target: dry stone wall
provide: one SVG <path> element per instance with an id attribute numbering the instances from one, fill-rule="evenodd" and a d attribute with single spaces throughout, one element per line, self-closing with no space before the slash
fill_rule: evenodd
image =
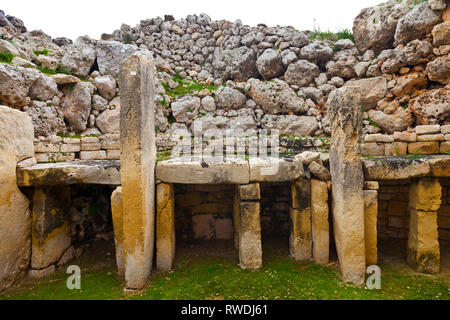
<path id="1" fill-rule="evenodd" d="M 418 4 L 410 0 L 392 0 L 378 6 L 365 9 L 355 18 L 353 32 L 331 34 L 315 31 L 299 31 L 292 27 L 247 26 L 240 21 L 213 21 L 205 14 L 188 16 L 177 21 L 171 16 L 143 20 L 135 27 L 123 25 L 111 34 L 103 34 L 100 41 L 81 36 L 74 42 L 64 38 L 53 39 L 40 30 L 27 31 L 19 19 L 2 15 L 0 49 L 4 63 L 0 63 L 0 102 L 30 114 L 35 128 L 36 142 L 58 142 L 59 147 L 38 149 L 38 162 L 84 159 L 117 159 L 117 149 L 103 146 L 101 141 L 78 145 L 80 137 L 93 137 L 102 140 L 101 136 L 117 134 L 119 129 L 120 99 L 117 78 L 119 62 L 134 52 L 139 51 L 155 59 L 157 76 L 155 121 L 158 150 L 169 153 L 174 144 L 171 134 L 179 128 L 192 133 L 194 124 L 202 124 L 203 129 L 278 129 L 282 135 L 290 137 L 327 137 L 331 134 L 327 100 L 329 93 L 342 86 L 359 86 L 362 91 L 364 134 L 405 135 L 413 133 L 416 125 L 449 125 L 450 112 L 449 85 L 450 72 L 448 7 L 445 1 L 429 1 Z M 448 137 L 444 137 L 439 148 L 432 148 L 433 153 L 448 153 Z M 369 144 L 365 149 L 368 155 L 381 154 L 382 147 Z M 404 150 L 405 146 L 398 143 L 394 146 L 384 146 L 386 155 L 397 149 Z M 404 142 L 394 138 L 394 142 Z"/>

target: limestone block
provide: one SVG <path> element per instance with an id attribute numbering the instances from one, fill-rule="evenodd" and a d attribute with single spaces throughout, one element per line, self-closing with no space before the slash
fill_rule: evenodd
<path id="1" fill-rule="evenodd" d="M 261 200 L 260 188 L 260 184 L 258 183 L 253 183 L 255 184 L 251 184 L 243 185 L 239 186 L 239 192 L 240 200 L 243 201 Z"/>
<path id="2" fill-rule="evenodd" d="M 290 184 L 291 188 L 290 200 L 291 204 L 291 208 L 298 209 L 305 209 L 310 208 L 311 199 L 311 189 L 310 180 L 306 179 L 300 179 L 295 181 Z"/>
<path id="3" fill-rule="evenodd" d="M 64 252 L 71 244 L 69 212 L 71 201 L 71 191 L 69 187 L 63 186 L 56 186 L 54 187 L 47 187 L 35 188 L 33 199 L 32 218 L 32 246 L 31 267 L 34 269 L 43 269 L 57 262 Z"/>
<path id="4" fill-rule="evenodd" d="M 378 204 L 378 192 L 375 190 L 364 190 L 364 227 L 365 243 L 366 261 L 366 265 L 377 265 L 377 226 Z"/>
<path id="5" fill-rule="evenodd" d="M 18 168 L 17 173 L 17 183 L 20 187 L 41 186 L 63 185 L 82 184 L 121 185 L 120 161 L 112 161 L 82 161 L 72 162 L 52 163 L 38 164 L 30 167 L 22 168 Z"/>
<path id="6" fill-rule="evenodd" d="M 106 160 L 106 151 L 104 150 L 99 150 L 97 151 L 81 151 L 80 154 L 80 160 Z"/>
<path id="7" fill-rule="evenodd" d="M 114 232 L 114 238 L 116 255 L 116 259 L 118 274 L 120 277 L 125 275 L 124 247 L 123 238 L 123 216 L 122 193 L 122 188 L 118 186 L 111 196 L 111 204 L 112 216 Z"/>
<path id="8" fill-rule="evenodd" d="M 109 160 L 120 160 L 120 150 L 106 150 L 106 158 Z"/>
<path id="9" fill-rule="evenodd" d="M 426 159 L 415 159 L 399 158 L 387 158 L 380 161 L 369 159 L 363 159 L 363 166 L 365 174 L 365 178 L 369 180 L 397 180 L 404 179 L 427 176 L 430 172 L 430 165 Z"/>
<path id="10" fill-rule="evenodd" d="M 344 281 L 350 281 L 357 285 L 363 285 L 365 277 L 365 252 L 364 229 L 364 201 L 363 186 L 364 176 L 361 161 L 361 153 L 359 145 L 361 138 L 361 126 L 362 120 L 361 107 L 361 94 L 357 87 L 343 87 L 331 93 L 328 100 L 332 136 L 330 154 L 330 166 L 332 179 L 333 211 L 334 232 L 337 251 Z"/>
<path id="11" fill-rule="evenodd" d="M 312 246 L 311 223 L 311 209 L 309 208 L 302 210 L 290 208 L 290 213 L 291 222 L 290 245 L 290 256 L 294 258 L 295 260 L 304 261 L 310 260 L 312 256 Z"/>
<path id="12" fill-rule="evenodd" d="M 0 204 L 0 291 L 10 286 L 22 272 L 26 270 L 29 264 L 31 248 L 31 214 L 29 208 L 29 199 L 22 194 L 17 185 L 16 169 L 17 163 L 23 160 L 34 156 L 33 140 L 34 138 L 34 129 L 31 119 L 27 114 L 8 107 L 0 106 L 0 187 L 1 191 Z"/>
<path id="13" fill-rule="evenodd" d="M 439 142 L 417 142 L 413 143 L 409 143 L 408 146 L 408 153 L 411 154 L 425 155 L 432 154 L 438 154 L 439 152 Z"/>
<path id="14" fill-rule="evenodd" d="M 250 182 L 284 182 L 293 181 L 298 179 L 304 177 L 304 172 L 302 160 L 301 156 L 297 156 L 293 159 L 275 158 L 274 157 L 264 158 L 249 158 L 250 174 Z"/>
<path id="15" fill-rule="evenodd" d="M 440 156 L 429 160 L 429 164 L 431 168 L 431 172 L 433 177 L 450 177 L 450 156 Z"/>
<path id="16" fill-rule="evenodd" d="M 123 220 L 126 289 L 142 289 L 146 283 L 152 268 L 154 246 L 155 194 L 155 180 L 154 176 L 156 159 L 155 130 L 154 126 L 155 100 L 155 66 L 151 59 L 140 53 L 134 53 L 120 64 L 119 82 L 121 111 L 120 116 L 121 162 L 121 173 L 123 208 Z"/>
<path id="17" fill-rule="evenodd" d="M 29 270 L 28 275 L 28 277 L 35 279 L 40 279 L 49 277 L 55 273 L 56 269 L 55 265 L 50 265 L 49 267 L 39 270 L 32 270 L 34 269 Z"/>
<path id="18" fill-rule="evenodd" d="M 379 190 L 379 182 L 377 181 L 364 181 L 364 190 Z"/>
<path id="19" fill-rule="evenodd" d="M 407 154 L 407 150 L 408 144 L 404 142 L 395 142 L 393 143 L 385 144 L 385 152 L 384 152 L 386 156 L 392 156 L 405 155 Z"/>
<path id="20" fill-rule="evenodd" d="M 239 249 L 239 235 L 240 215 L 240 207 L 241 203 L 239 195 L 239 186 L 236 186 L 235 191 L 233 195 L 233 216 L 234 236 L 234 241 L 235 249 Z"/>
<path id="21" fill-rule="evenodd" d="M 156 197 L 157 205 L 156 219 L 157 223 L 156 230 L 156 265 L 158 270 L 168 271 L 172 269 L 173 263 L 175 256 L 175 207 L 174 188 L 173 184 L 158 184 Z"/>
<path id="22" fill-rule="evenodd" d="M 222 162 L 218 162 L 211 159 L 205 159 L 185 157 L 177 158 L 158 162 L 156 170 L 156 178 L 166 183 L 199 184 L 249 184 L 249 169 L 248 162 L 243 159 L 235 158 L 226 159 Z"/>
<path id="23" fill-rule="evenodd" d="M 441 204 L 442 189 L 438 179 L 428 178 L 422 178 L 417 181 L 413 182 L 410 186 L 409 197 L 409 207 L 415 210 L 422 211 L 437 211 Z"/>
<path id="24" fill-rule="evenodd" d="M 231 219 L 225 218 L 221 218 L 217 219 L 217 217 L 214 221 L 215 239 L 218 240 L 232 240 L 234 235 L 233 228 L 233 224 Z"/>
<path id="25" fill-rule="evenodd" d="M 440 252 L 438 239 L 437 220 L 437 212 L 433 212 L 419 211 L 412 209 L 410 211 L 410 221 L 407 251 L 407 263 L 418 272 L 427 273 L 435 273 L 439 272 L 440 266 Z"/>
<path id="26" fill-rule="evenodd" d="M 312 178 L 311 183 L 311 210 L 312 234 L 313 258 L 315 263 L 326 266 L 329 260 L 329 224 L 328 217 L 329 213 L 328 198 L 328 192 L 327 183 Z"/>
<path id="27" fill-rule="evenodd" d="M 258 269 L 262 267 L 262 252 L 261 233 L 260 210 L 260 206 L 259 202 L 242 202 L 240 205 L 239 237 L 239 255 L 240 267 L 243 269 Z"/>
<path id="28" fill-rule="evenodd" d="M 214 237 L 214 228 L 213 230 L 214 222 L 214 218 L 212 214 L 199 214 L 192 217 L 192 226 L 194 234 L 194 238 L 208 241 L 213 239 Z"/>
<path id="29" fill-rule="evenodd" d="M 440 153 L 445 154 L 450 152 L 450 141 L 444 141 L 446 142 L 441 142 L 440 145 Z"/>

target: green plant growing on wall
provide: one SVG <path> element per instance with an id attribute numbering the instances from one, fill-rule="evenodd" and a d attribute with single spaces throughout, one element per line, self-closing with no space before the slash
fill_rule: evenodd
<path id="1" fill-rule="evenodd" d="M 0 61 L 1 63 L 12 64 L 12 59 L 13 61 L 14 57 L 12 54 L 8 53 L 1 53 L 0 51 Z"/>

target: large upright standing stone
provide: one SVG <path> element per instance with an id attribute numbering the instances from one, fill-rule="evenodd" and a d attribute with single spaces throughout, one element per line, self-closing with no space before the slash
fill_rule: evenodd
<path id="1" fill-rule="evenodd" d="M 154 229 L 155 207 L 154 203 L 155 185 L 154 175 L 156 159 L 155 132 L 154 127 L 154 115 L 155 107 L 154 103 L 155 87 L 154 83 L 155 69 L 154 63 L 146 56 L 140 53 L 135 53 L 121 63 L 119 80 L 121 107 L 120 120 L 121 152 L 121 174 L 122 188 L 124 245 L 126 289 L 139 289 L 143 288 L 151 272 L 154 243 Z"/>
<path id="2" fill-rule="evenodd" d="M 313 258 L 315 263 L 327 266 L 329 259 L 329 219 L 328 192 L 327 183 L 323 181 L 312 179 L 311 182 L 311 213 L 312 231 L 313 253 Z"/>
<path id="3" fill-rule="evenodd" d="M 344 281 L 352 282 L 357 285 L 363 285 L 365 276 L 365 250 L 364 227 L 364 205 L 363 184 L 364 178 L 361 159 L 360 143 L 361 137 L 361 126 L 362 120 L 359 88 L 353 87 L 343 87 L 331 93 L 328 100 L 328 112 L 331 122 L 331 139 L 330 164 L 332 180 L 333 210 L 334 232 L 337 251 Z"/>
<path id="4" fill-rule="evenodd" d="M 409 198 L 410 223 L 407 250 L 407 263 L 417 271 L 425 273 L 435 273 L 439 272 L 440 266 L 440 251 L 438 239 L 437 220 L 437 211 L 441 204 L 442 189 L 438 179 L 434 178 L 423 178 L 412 183 L 410 187 Z"/>
<path id="5" fill-rule="evenodd" d="M 116 259 L 118 274 L 120 277 L 125 275 L 124 247 L 123 240 L 123 212 L 122 191 L 122 187 L 118 187 L 111 195 L 111 207 L 113 224 L 114 234 L 114 238 L 116 255 Z"/>
<path id="6" fill-rule="evenodd" d="M 174 188 L 173 184 L 158 184 L 156 193 L 157 199 L 157 215 L 156 219 L 157 223 L 156 232 L 156 264 L 158 270 L 168 271 L 172 269 L 173 263 L 175 256 L 175 201 Z"/>
<path id="7" fill-rule="evenodd" d="M 69 186 L 53 186 L 51 187 L 40 187 L 35 189 L 33 199 L 32 220 L 32 247 L 31 268 L 40 270 L 46 268 L 52 264 L 57 262 L 64 252 L 71 244 L 70 222 L 69 213 L 71 202 L 71 191 Z"/>
<path id="8" fill-rule="evenodd" d="M 34 133 L 33 125 L 30 117 L 25 113 L 4 106 L 0 106 L 0 217 L 0 291 L 10 286 L 22 272 L 26 270 L 29 264 L 31 248 L 31 216 L 29 208 L 29 201 L 20 191 L 17 185 L 16 170 L 17 162 L 34 156 L 34 149 L 33 145 Z"/>
<path id="9" fill-rule="evenodd" d="M 258 269 L 262 267 L 262 250 L 261 235 L 260 212 L 260 202 L 241 202 L 240 207 L 239 232 L 239 255 L 240 267 L 243 269 Z"/>
<path id="10" fill-rule="evenodd" d="M 301 179 L 291 183 L 291 205 L 290 212 L 291 222 L 290 245 L 290 256 L 296 260 L 304 261 L 310 260 L 312 255 L 311 215 L 311 188 L 310 181 L 306 179 Z"/>
<path id="11" fill-rule="evenodd" d="M 377 241 L 377 226 L 378 204 L 378 194 L 377 190 L 364 190 L 364 204 L 365 208 L 364 217 L 365 242 L 366 260 L 366 265 L 376 265 L 378 260 Z"/>

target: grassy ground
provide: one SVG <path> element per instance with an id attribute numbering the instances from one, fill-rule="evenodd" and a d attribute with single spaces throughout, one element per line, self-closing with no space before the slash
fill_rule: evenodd
<path id="1" fill-rule="evenodd" d="M 156 273 L 152 275 L 149 286 L 139 294 L 128 295 L 123 292 L 123 282 L 116 277 L 111 253 L 109 263 L 92 268 L 92 256 L 84 261 L 79 261 L 82 268 L 82 290 L 67 290 L 66 285 L 67 274 L 62 270 L 50 279 L 35 281 L 23 280 L 16 289 L 0 296 L 0 300 L 19 299 L 201 299 L 299 299 L 432 299 L 449 300 L 449 274 L 429 275 L 419 275 L 397 261 L 381 261 L 380 266 L 382 271 L 381 282 L 382 290 L 370 290 L 346 284 L 341 281 L 336 258 L 332 257 L 333 262 L 327 267 L 322 267 L 309 262 L 296 262 L 287 257 L 285 250 L 280 250 L 278 245 L 264 245 L 264 267 L 258 271 L 250 271 L 240 270 L 236 264 L 236 253 L 229 242 L 216 244 L 184 246 L 178 249 L 175 271 L 168 273 Z M 90 250 L 98 253 L 93 258 L 102 256 L 99 250 Z"/>

